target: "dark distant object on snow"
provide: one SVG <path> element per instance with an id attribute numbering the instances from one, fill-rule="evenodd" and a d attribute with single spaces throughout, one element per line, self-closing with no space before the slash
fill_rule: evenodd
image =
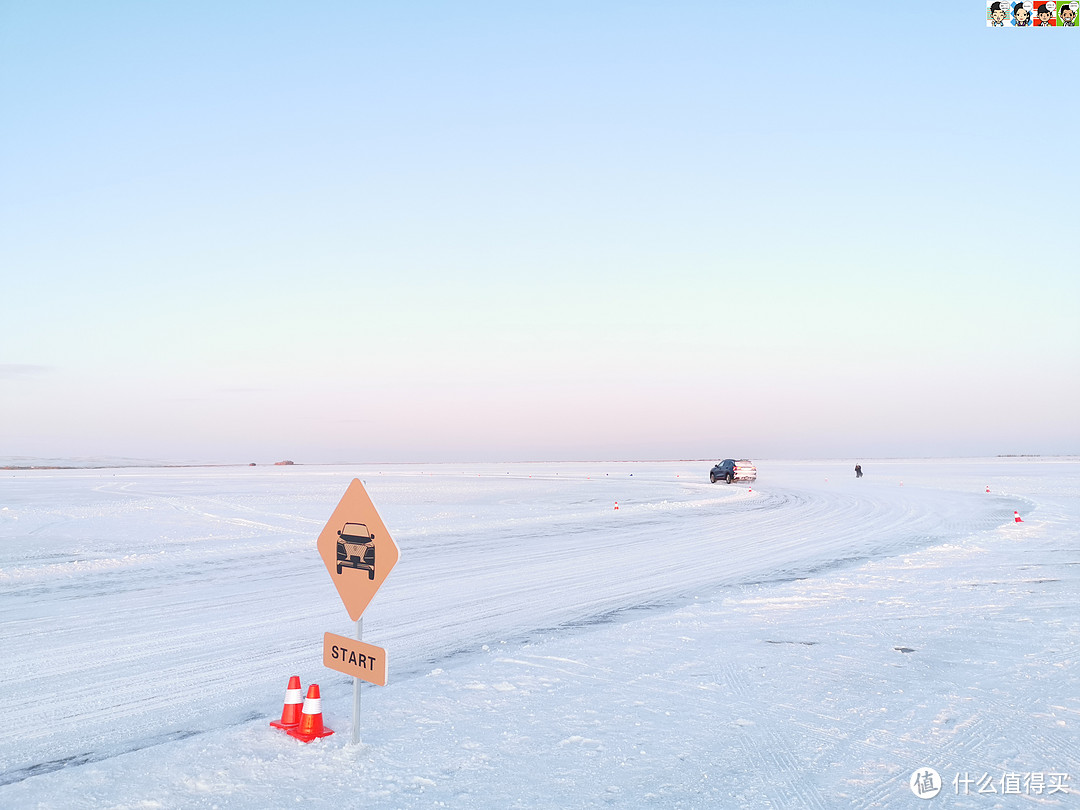
<path id="1" fill-rule="evenodd" d="M 250 462 L 248 466 L 255 467 L 253 466 L 257 466 L 255 462 Z"/>
<path id="2" fill-rule="evenodd" d="M 863 475 L 862 469 L 860 464 L 856 464 L 855 467 L 855 473 L 857 478 L 861 478 Z"/>
<path id="3" fill-rule="evenodd" d="M 714 466 L 710 472 L 710 482 L 715 484 L 718 480 L 723 480 L 730 484 L 734 481 L 756 481 L 756 468 L 750 461 L 745 459 L 741 460 L 725 459 Z"/>
<path id="4" fill-rule="evenodd" d="M 275 463 L 275 466 L 283 466 L 294 465 L 294 462 L 290 460 L 284 460 Z"/>

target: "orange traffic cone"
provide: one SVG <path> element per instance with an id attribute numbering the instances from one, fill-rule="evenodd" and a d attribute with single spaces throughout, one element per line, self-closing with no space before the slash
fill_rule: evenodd
<path id="1" fill-rule="evenodd" d="M 319 688 L 317 684 L 311 684 L 309 688 L 304 703 L 300 722 L 298 727 L 286 730 L 288 734 L 306 743 L 310 743 L 314 739 L 332 735 L 334 731 L 324 727 L 322 716 Z"/>
<path id="2" fill-rule="evenodd" d="M 301 708 L 303 701 L 301 694 L 301 684 L 299 676 L 290 676 L 286 694 L 281 719 L 270 723 L 271 726 L 285 730 L 297 727 L 301 721 Z"/>
<path id="3" fill-rule="evenodd" d="M 1019 523 L 1023 522 L 1023 521 L 1019 515 L 1018 511 L 1014 510 L 1014 521 L 1015 523 Z"/>

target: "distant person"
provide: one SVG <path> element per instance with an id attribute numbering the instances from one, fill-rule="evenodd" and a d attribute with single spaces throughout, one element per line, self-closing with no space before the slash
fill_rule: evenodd
<path id="1" fill-rule="evenodd" d="M 855 468 L 855 473 L 857 478 L 861 478 L 863 475 L 862 469 L 860 464 L 856 464 L 854 470 Z"/>

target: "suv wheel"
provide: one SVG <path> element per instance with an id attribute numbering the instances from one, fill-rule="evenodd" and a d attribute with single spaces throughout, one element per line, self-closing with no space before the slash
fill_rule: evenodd
<path id="1" fill-rule="evenodd" d="M 733 481 L 733 474 L 729 472 L 726 476 L 725 481 L 726 479 L 726 483 L 731 484 Z"/>
<path id="2" fill-rule="evenodd" d="M 714 473 L 710 472 L 710 483 L 711 483 L 715 484 L 717 479 Z"/>

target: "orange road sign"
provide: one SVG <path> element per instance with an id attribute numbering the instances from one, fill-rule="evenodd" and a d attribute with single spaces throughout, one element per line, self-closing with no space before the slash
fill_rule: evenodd
<path id="1" fill-rule="evenodd" d="M 382 521 L 360 480 L 354 478 L 317 540 L 318 551 L 351 618 L 357 622 L 399 559 L 399 550 Z"/>
<path id="2" fill-rule="evenodd" d="M 324 633 L 324 666 L 331 669 L 376 685 L 385 686 L 387 682 L 387 656 L 384 649 L 354 639 L 330 633 Z"/>

